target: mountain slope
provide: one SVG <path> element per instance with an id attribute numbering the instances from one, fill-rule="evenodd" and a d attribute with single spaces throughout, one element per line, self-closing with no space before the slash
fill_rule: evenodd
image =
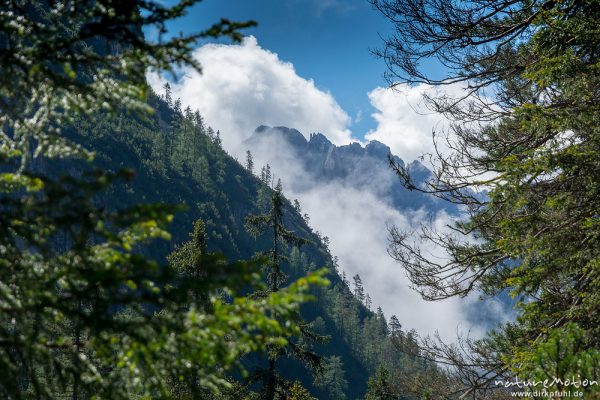
<path id="1" fill-rule="evenodd" d="M 321 133 L 310 134 L 307 139 L 299 130 L 286 127 L 258 126 L 241 147 L 249 150 L 258 163 L 269 164 L 273 170 L 279 172 L 284 183 L 309 211 L 316 226 L 332 238 L 332 247 L 346 270 L 366 278 L 366 287 L 371 289 L 374 302 L 398 313 L 404 323 L 429 335 L 439 330 L 446 341 L 455 339 L 457 325 L 480 332 L 496 327 L 499 322 L 512 318 L 514 301 L 504 294 L 475 303 L 466 301 L 446 307 L 442 303 L 425 302 L 409 288 L 411 283 L 402 273 L 398 273 L 399 267 L 387 253 L 389 238 L 386 227 L 392 225 L 418 239 L 419 232 L 414 232 L 414 227 L 433 223 L 438 230 L 460 217 L 459 206 L 415 190 L 410 191 L 402 185 L 390 165 L 390 157 L 396 164 L 404 166 L 404 161 L 392 154 L 389 147 L 379 141 L 372 141 L 363 146 L 358 143 L 336 146 Z M 433 174 L 420 161 L 414 161 L 407 165 L 415 185 L 423 185 Z M 423 250 L 444 258 L 433 245 Z M 422 318 L 420 312 L 427 312 L 431 318 Z M 350 230 L 360 232 L 354 235 Z"/>
<path id="2" fill-rule="evenodd" d="M 205 125 L 200 115 L 189 110 L 182 111 L 152 94 L 148 102 L 157 110 L 152 118 L 142 119 L 125 113 L 115 116 L 101 115 L 93 122 L 79 121 L 69 132 L 70 136 L 96 152 L 95 167 L 110 170 L 126 167 L 135 169 L 136 177 L 131 182 L 115 187 L 99 201 L 107 207 L 117 208 L 141 202 L 146 203 L 156 202 L 185 205 L 185 209 L 176 215 L 171 230 L 172 238 L 171 242 L 157 242 L 144 251 L 161 262 L 175 247 L 186 240 L 195 220 L 201 218 L 206 224 L 210 251 L 223 252 L 229 259 L 247 259 L 270 246 L 268 235 L 254 239 L 243 229 L 246 215 L 261 213 L 261 196 L 269 191 L 268 182 L 263 182 L 243 167 L 220 147 L 219 134 Z M 368 310 L 363 303 L 364 299 L 354 296 L 347 280 L 337 273 L 336 264 L 327 247 L 327 241 L 312 229 L 294 207 L 286 200 L 284 220 L 287 228 L 312 241 L 307 247 L 289 249 L 290 261 L 285 267 L 290 280 L 305 274 L 312 269 L 326 266 L 330 268 L 330 287 L 318 290 L 315 294 L 318 300 L 303 307 L 303 316 L 307 321 L 311 321 L 315 330 L 330 337 L 328 344 L 316 345 L 316 350 L 326 357 L 326 368 L 333 364 L 331 356 L 339 356 L 348 385 L 345 389 L 346 399 L 360 398 L 364 394 L 368 377 L 374 373 L 380 364 L 407 372 L 420 370 L 423 366 L 411 358 L 400 354 L 391 344 L 392 337 L 382 313 L 377 314 Z M 316 385 L 310 373 L 296 362 L 289 360 L 284 363 L 284 375 L 291 380 L 298 380 L 320 399 L 335 399 L 326 381 Z M 90 167 L 84 163 L 74 163 L 71 168 L 78 170 Z M 246 360 L 248 367 L 261 362 L 260 358 Z M 51 169 L 52 164 L 36 166 L 42 170 Z"/>

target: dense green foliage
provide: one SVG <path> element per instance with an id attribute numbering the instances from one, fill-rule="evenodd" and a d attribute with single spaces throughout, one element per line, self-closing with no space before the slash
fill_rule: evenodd
<path id="1" fill-rule="evenodd" d="M 74 146 L 59 135 L 62 125 L 77 115 L 92 115 L 102 110 L 114 110 L 123 107 L 130 111 L 149 111 L 144 99 L 146 92 L 145 74 L 150 70 L 167 71 L 184 64 L 200 68 L 190 53 L 198 39 L 226 35 L 238 40 L 242 37 L 237 30 L 254 23 L 233 23 L 225 19 L 205 30 L 196 34 L 166 39 L 162 37 L 165 23 L 183 15 L 197 0 L 185 0 L 168 7 L 153 1 L 82 0 L 61 2 L 50 2 L 30 0 L 3 0 L 0 4 L 0 66 L 2 73 L 0 80 L 0 123 L 2 127 L 2 157 L 21 157 L 21 169 L 29 158 L 44 155 L 52 157 L 86 153 L 85 148 Z M 155 29 L 162 35 L 153 43 L 142 35 L 142 29 Z"/>
<path id="2" fill-rule="evenodd" d="M 192 43 L 199 37 L 230 34 L 237 38 L 236 24 L 222 23 L 198 35 L 151 44 L 145 41 L 140 30 L 147 25 L 159 26 L 178 16 L 193 2 L 185 2 L 168 8 L 152 2 L 118 2 L 104 1 L 53 3 L 25 2 L 4 2 L 0 12 L 2 64 L 1 98 L 2 152 L 0 247 L 2 254 L 0 282 L 0 395 L 5 398 L 173 398 L 173 389 L 181 387 L 194 398 L 201 398 L 201 391 L 214 391 L 231 386 L 224 374 L 246 354 L 286 343 L 286 338 L 298 333 L 299 327 L 289 320 L 307 298 L 310 285 L 326 283 L 318 272 L 291 284 L 285 289 L 261 298 L 242 298 L 233 291 L 259 284 L 255 265 L 241 262 L 229 264 L 221 257 L 195 254 L 191 262 L 202 262 L 203 275 L 191 278 L 142 255 L 143 247 L 155 239 L 170 239 L 165 227 L 172 219 L 173 207 L 116 203 L 106 204 L 107 189 L 116 178 L 130 180 L 133 172 L 105 173 L 100 170 L 81 172 L 91 168 L 75 160 L 57 161 L 51 158 L 85 154 L 88 143 L 77 145 L 65 138 L 65 124 L 76 121 L 85 122 L 100 109 L 138 113 L 149 109 L 143 96 L 146 89 L 144 75 L 148 68 L 170 68 L 178 62 L 196 65 L 189 56 Z M 218 290 L 228 294 L 226 301 L 212 295 Z M 123 48 L 106 50 L 117 43 Z"/>
<path id="3" fill-rule="evenodd" d="M 290 260 L 285 254 L 289 246 L 300 246 L 308 243 L 308 240 L 296 235 L 285 227 L 284 218 L 284 198 L 282 184 L 278 182 L 270 197 L 270 206 L 264 214 L 246 216 L 246 229 L 255 237 L 268 233 L 272 240 L 272 244 L 268 250 L 259 252 L 257 256 L 268 260 L 265 264 L 268 293 L 276 293 L 282 288 L 285 281 L 285 275 L 282 270 L 283 262 Z M 292 317 L 294 322 L 300 327 L 300 341 L 290 339 L 286 346 L 271 346 L 268 350 L 268 367 L 257 370 L 254 374 L 254 380 L 261 379 L 263 383 L 262 397 L 266 400 L 273 400 L 277 398 L 286 398 L 290 387 L 294 384 L 282 378 L 277 368 L 277 360 L 285 354 L 295 358 L 307 365 L 310 369 L 316 372 L 321 372 L 321 358 L 310 347 L 311 342 L 323 342 L 326 338 L 311 331 L 299 314 Z M 266 292 L 256 292 L 254 296 L 264 296 Z M 251 163 L 247 163 L 247 169 L 251 170 Z M 268 185 L 268 179 L 263 184 Z"/>
<path id="4" fill-rule="evenodd" d="M 368 390 L 364 400 L 394 400 L 399 397 L 394 393 L 395 391 L 390 382 L 390 376 L 389 371 L 382 367 L 378 369 L 378 370 L 375 376 L 371 377 L 369 380 Z"/>
<path id="5" fill-rule="evenodd" d="M 397 34 L 380 54 L 390 63 L 393 79 L 410 83 L 446 84 L 464 82 L 465 98 L 431 97 L 429 104 L 455 121 L 449 133 L 452 154 L 438 157 L 436 177 L 425 187 L 414 186 L 408 170 L 396 166 L 406 186 L 422 190 L 465 206 L 466 216 L 449 236 L 425 230 L 420 238 L 440 244 L 447 252 L 447 262 L 440 263 L 425 256 L 406 233 L 393 230 L 394 254 L 425 298 L 437 300 L 453 296 L 464 296 L 476 290 L 488 296 L 508 292 L 519 300 L 517 319 L 469 346 L 467 356 L 447 346 L 425 343 L 430 357 L 455 365 L 461 374 L 463 391 L 486 399 L 496 379 L 578 378 L 600 380 L 600 322 L 599 318 L 600 230 L 598 215 L 600 208 L 600 73 L 600 3 L 596 0 L 528 1 L 372 0 L 393 22 Z M 438 78 L 424 71 L 420 62 L 433 57 L 448 66 L 447 75 Z M 600 386 L 594 385 L 579 389 L 589 398 L 599 395 Z M 487 189 L 487 196 L 477 196 L 473 190 Z"/>

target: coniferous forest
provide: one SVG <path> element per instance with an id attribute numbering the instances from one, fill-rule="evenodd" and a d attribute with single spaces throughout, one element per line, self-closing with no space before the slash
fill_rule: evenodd
<path id="1" fill-rule="evenodd" d="M 313 227 L 300 201 L 286 198 L 286 189 L 271 166 L 257 164 L 249 150 L 241 161 L 225 151 L 219 126 L 209 126 L 201 112 L 181 102 L 167 82 L 159 91 L 147 84 L 148 73 L 176 74 L 183 66 L 203 71 L 192 51 L 211 39 L 236 43 L 258 22 L 221 19 L 191 35 L 168 35 L 166 26 L 187 13 L 199 1 L 80 0 L 76 1 L 0 0 L 0 395 L 2 399 L 224 399 L 270 400 L 507 399 L 533 392 L 537 398 L 600 398 L 600 264 L 600 109 L 600 3 L 596 0 L 537 1 L 369 0 L 394 29 L 375 53 L 388 68 L 389 84 L 460 85 L 462 96 L 428 95 L 424 101 L 452 122 L 447 131 L 451 154 L 431 154 L 433 169 L 424 181 L 408 165 L 389 155 L 389 168 L 397 174 L 397 184 L 419 194 L 441 199 L 461 211 L 450 231 L 439 232 L 425 226 L 410 233 L 389 225 L 389 254 L 423 299 L 442 302 L 455 296 L 510 297 L 515 301 L 515 319 L 498 324 L 482 338 L 461 337 L 452 342 L 403 326 L 402 316 L 374 306 L 360 274 L 349 276 L 330 247 L 330 239 Z M 420 247 L 429 241 L 444 249 L 446 258 L 432 257 Z M 425 64 L 435 61 L 445 66 L 445 76 L 432 76 Z M 531 386 L 514 386 L 514 382 L 538 382 Z"/>

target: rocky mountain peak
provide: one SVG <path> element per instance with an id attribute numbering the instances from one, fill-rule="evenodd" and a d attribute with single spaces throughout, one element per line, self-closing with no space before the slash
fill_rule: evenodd
<path id="1" fill-rule="evenodd" d="M 378 157 L 387 157 L 390 153 L 391 155 L 391 151 L 390 147 L 376 140 L 372 140 L 366 145 L 365 149 L 367 153 L 367 154 Z"/>
<path id="2" fill-rule="evenodd" d="M 319 151 L 326 151 L 335 146 L 333 144 L 324 134 L 320 133 L 312 133 L 309 140 L 308 144 L 309 148 Z"/>
<path id="3" fill-rule="evenodd" d="M 400 209 L 409 208 L 415 209 L 424 207 L 428 209 L 438 209 L 442 206 L 431 198 L 415 192 L 410 192 L 401 185 L 395 173 L 389 166 L 389 155 L 400 166 L 406 165 L 399 157 L 392 154 L 390 147 L 378 141 L 372 141 L 363 147 L 358 141 L 347 145 L 335 146 L 323 133 L 311 133 L 308 140 L 298 130 L 285 127 L 271 127 L 262 125 L 245 141 L 246 148 L 262 156 L 261 162 L 269 163 L 275 171 L 289 169 L 299 172 L 304 176 L 300 183 L 288 182 L 283 184 L 296 185 L 314 185 L 333 182 L 367 190 L 380 197 L 385 198 L 395 207 Z M 417 160 L 409 164 L 417 182 L 424 182 L 432 173 Z"/>
<path id="4" fill-rule="evenodd" d="M 247 140 L 260 140 L 264 138 L 268 138 L 281 139 L 297 148 L 304 148 L 308 143 L 306 139 L 302 133 L 296 129 L 283 126 L 271 127 L 266 125 L 262 125 L 255 129 L 253 135 Z"/>

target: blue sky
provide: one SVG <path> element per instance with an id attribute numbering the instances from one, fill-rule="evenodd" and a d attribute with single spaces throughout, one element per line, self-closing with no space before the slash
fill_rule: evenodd
<path id="1" fill-rule="evenodd" d="M 228 40 L 200 43 L 193 56 L 203 65 L 203 74 L 184 68 L 177 81 L 171 81 L 174 96 L 180 98 L 183 104 L 199 110 L 212 127 L 220 131 L 226 149 L 234 154 L 258 125 L 285 126 L 298 129 L 308 138 L 312 132 L 322 132 L 336 145 L 377 140 L 389 146 L 394 154 L 409 162 L 433 152 L 432 131 L 443 128 L 445 121 L 438 115 L 434 115 L 423 105 L 423 93 L 434 94 L 436 89 L 423 85 L 397 85 L 392 91 L 384 78 L 386 63 L 373 55 L 372 51 L 383 46 L 384 39 L 393 33 L 393 25 L 366 0 L 204 0 L 190 9 L 189 14 L 166 26 L 170 35 L 187 34 L 204 30 L 223 17 L 236 21 L 256 20 L 259 26 L 244 31 L 248 38 L 240 45 L 232 45 Z M 168 76 L 148 78 L 152 86 L 158 91 Z M 430 62 L 427 69 L 442 71 Z"/>
<path id="2" fill-rule="evenodd" d="M 374 111 L 366 94 L 374 88 L 386 85 L 383 75 L 385 68 L 384 62 L 372 55 L 371 50 L 382 45 L 382 40 L 379 35 L 385 36 L 390 31 L 390 24 L 365 0 L 205 0 L 193 7 L 187 16 L 168 27 L 171 34 L 188 33 L 201 30 L 222 17 L 240 21 L 252 19 L 258 22 L 258 27 L 245 30 L 245 33 L 256 37 L 260 46 L 278 54 L 280 59 L 292 63 L 300 77 L 313 80 L 318 88 L 331 92 L 339 104 L 354 119 L 350 127 L 356 137 L 361 138 L 369 130 L 375 128 L 375 122 L 369 115 Z"/>

